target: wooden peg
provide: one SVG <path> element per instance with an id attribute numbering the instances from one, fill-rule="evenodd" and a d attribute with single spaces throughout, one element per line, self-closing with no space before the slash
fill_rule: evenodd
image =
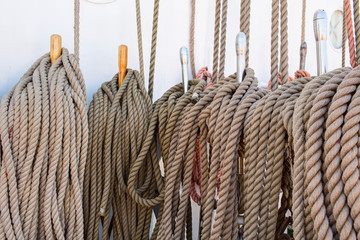
<path id="1" fill-rule="evenodd" d="M 51 34 L 50 48 L 50 52 L 51 64 L 52 64 L 61 56 L 62 48 L 62 42 L 61 44 L 62 39 L 60 35 L 54 34 L 52 36 Z"/>
<path id="2" fill-rule="evenodd" d="M 126 45 L 120 45 L 118 51 L 118 56 L 119 74 L 119 87 L 120 87 L 126 75 L 127 63 L 128 58 L 127 57 L 128 53 L 128 49 Z"/>

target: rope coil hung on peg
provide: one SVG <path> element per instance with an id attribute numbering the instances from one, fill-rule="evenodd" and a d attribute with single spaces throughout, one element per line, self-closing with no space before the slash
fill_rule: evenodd
<path id="1" fill-rule="evenodd" d="M 10 92 L 3 96 L 0 106 L 1 162 L 1 190 L 0 207 L 1 211 L 0 232 L 0 239 L 84 239 L 83 208 L 82 198 L 88 139 L 87 105 L 85 84 L 78 62 L 78 45 L 74 44 L 77 55 L 73 55 L 65 48 L 61 48 L 61 37 L 54 34 L 51 38 L 51 52 L 40 57 L 28 70 Z M 79 2 L 75 1 L 75 16 L 79 14 Z M 78 26 L 74 32 L 77 37 Z"/>
<path id="2" fill-rule="evenodd" d="M 153 130 L 152 122 L 154 109 L 152 102 L 153 83 L 155 64 L 155 57 L 159 3 L 158 0 L 154 2 L 153 31 L 150 67 L 149 92 L 145 90 L 141 27 L 140 1 L 136 1 L 136 8 L 139 51 L 140 73 L 136 70 L 126 69 L 127 59 L 127 46 L 119 46 L 119 74 L 115 75 L 111 81 L 103 83 L 101 87 L 94 95 L 89 108 L 89 122 L 90 136 L 88 156 L 88 163 L 85 170 L 84 205 L 85 239 L 99 239 L 100 225 L 102 229 L 102 239 L 110 239 L 111 235 L 115 239 L 143 239 L 149 237 L 151 218 L 154 206 L 160 203 L 162 197 L 163 181 L 161 177 L 156 150 L 156 143 L 148 133 Z"/>

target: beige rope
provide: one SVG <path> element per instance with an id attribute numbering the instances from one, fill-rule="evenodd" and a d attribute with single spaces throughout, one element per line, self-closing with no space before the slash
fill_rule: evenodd
<path id="1" fill-rule="evenodd" d="M 301 40 L 300 44 L 301 44 L 305 41 L 305 37 L 306 21 L 306 0 L 303 0 L 302 3 L 302 16 L 301 33 Z"/>
<path id="2" fill-rule="evenodd" d="M 359 0 L 354 0 L 353 3 L 354 22 L 355 33 L 356 49 L 356 65 L 358 65 L 360 60 L 360 19 L 359 4 Z"/>
<path id="3" fill-rule="evenodd" d="M 246 37 L 246 42 L 247 46 L 246 51 L 246 58 L 245 60 L 246 68 L 248 68 L 249 62 L 249 54 L 250 34 L 250 12 L 251 0 L 243 0 L 245 1 L 241 1 L 240 20 L 240 32 L 244 32 Z"/>
<path id="4" fill-rule="evenodd" d="M 11 91 L 2 98 L 1 105 L 1 137 L 1 143 L 3 151 L 1 170 L 2 179 L 1 190 L 1 229 L 7 239 L 56 239 L 62 239 L 83 238 L 83 220 L 82 189 L 84 169 L 86 160 L 88 136 L 86 92 L 84 82 L 75 56 L 68 53 L 67 49 L 63 48 L 61 57 L 51 66 L 49 53 L 37 60 Z"/>

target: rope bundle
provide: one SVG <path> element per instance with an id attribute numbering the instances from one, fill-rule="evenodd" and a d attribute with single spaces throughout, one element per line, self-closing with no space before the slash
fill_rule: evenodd
<path id="1" fill-rule="evenodd" d="M 152 106 L 150 98 L 145 89 L 144 84 L 138 72 L 128 69 L 127 74 L 119 90 L 118 87 L 118 74 L 109 82 L 104 83 L 95 95 L 89 109 L 90 133 L 90 146 L 88 156 L 88 163 L 86 167 L 86 181 L 84 198 L 86 239 L 98 239 L 100 221 L 103 227 L 101 239 L 109 239 L 112 231 L 115 238 L 128 239 L 142 239 L 149 234 L 149 231 L 152 209 L 138 204 L 131 197 L 129 191 L 129 185 L 136 187 L 136 192 L 142 197 L 153 197 L 156 185 L 161 186 L 161 177 L 154 178 L 153 165 L 156 161 L 156 152 L 150 152 L 146 157 L 144 165 L 140 166 L 139 171 L 135 176 L 134 182 L 130 184 L 130 167 L 133 166 L 144 141 L 147 131 L 149 119 L 152 113 Z"/>
<path id="2" fill-rule="evenodd" d="M 0 127 L 2 152 L 1 163 L 1 199 L 0 203 L 1 213 L 1 239 L 83 239 L 83 208 L 82 201 L 84 173 L 86 161 L 88 139 L 87 106 L 85 84 L 75 56 L 68 53 L 67 49 L 63 49 L 61 57 L 51 66 L 49 53 L 38 59 L 24 75 L 12 90 L 3 97 L 0 106 Z"/>

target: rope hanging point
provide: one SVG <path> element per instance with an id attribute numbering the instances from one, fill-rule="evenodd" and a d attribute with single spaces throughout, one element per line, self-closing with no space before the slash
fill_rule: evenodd
<path id="1" fill-rule="evenodd" d="M 327 48 L 327 15 L 325 11 L 323 10 L 317 10 L 314 14 L 313 20 L 314 26 L 314 33 L 316 42 L 317 58 L 317 71 L 318 75 L 324 74 L 328 71 L 328 67 Z"/>
<path id="2" fill-rule="evenodd" d="M 54 34 L 50 36 L 50 52 L 51 64 L 52 64 L 61 56 L 62 50 L 62 39 L 60 35 Z"/>
<path id="3" fill-rule="evenodd" d="M 188 61 L 189 57 L 188 50 L 186 47 L 181 47 L 180 50 L 180 59 L 182 71 L 182 78 L 183 88 L 183 92 L 186 93 L 188 89 L 188 83 L 189 79 L 188 74 Z"/>
<path id="4" fill-rule="evenodd" d="M 128 47 L 125 45 L 120 45 L 118 49 L 118 57 L 119 75 L 118 83 L 119 89 L 126 75 L 127 66 L 128 58 Z"/>
<path id="5" fill-rule="evenodd" d="M 243 80 L 245 68 L 246 66 L 246 54 L 247 46 L 246 48 L 247 43 L 246 41 L 246 37 L 245 33 L 241 32 L 237 34 L 236 39 L 235 48 L 236 46 L 237 64 L 237 82 L 239 83 Z"/>

